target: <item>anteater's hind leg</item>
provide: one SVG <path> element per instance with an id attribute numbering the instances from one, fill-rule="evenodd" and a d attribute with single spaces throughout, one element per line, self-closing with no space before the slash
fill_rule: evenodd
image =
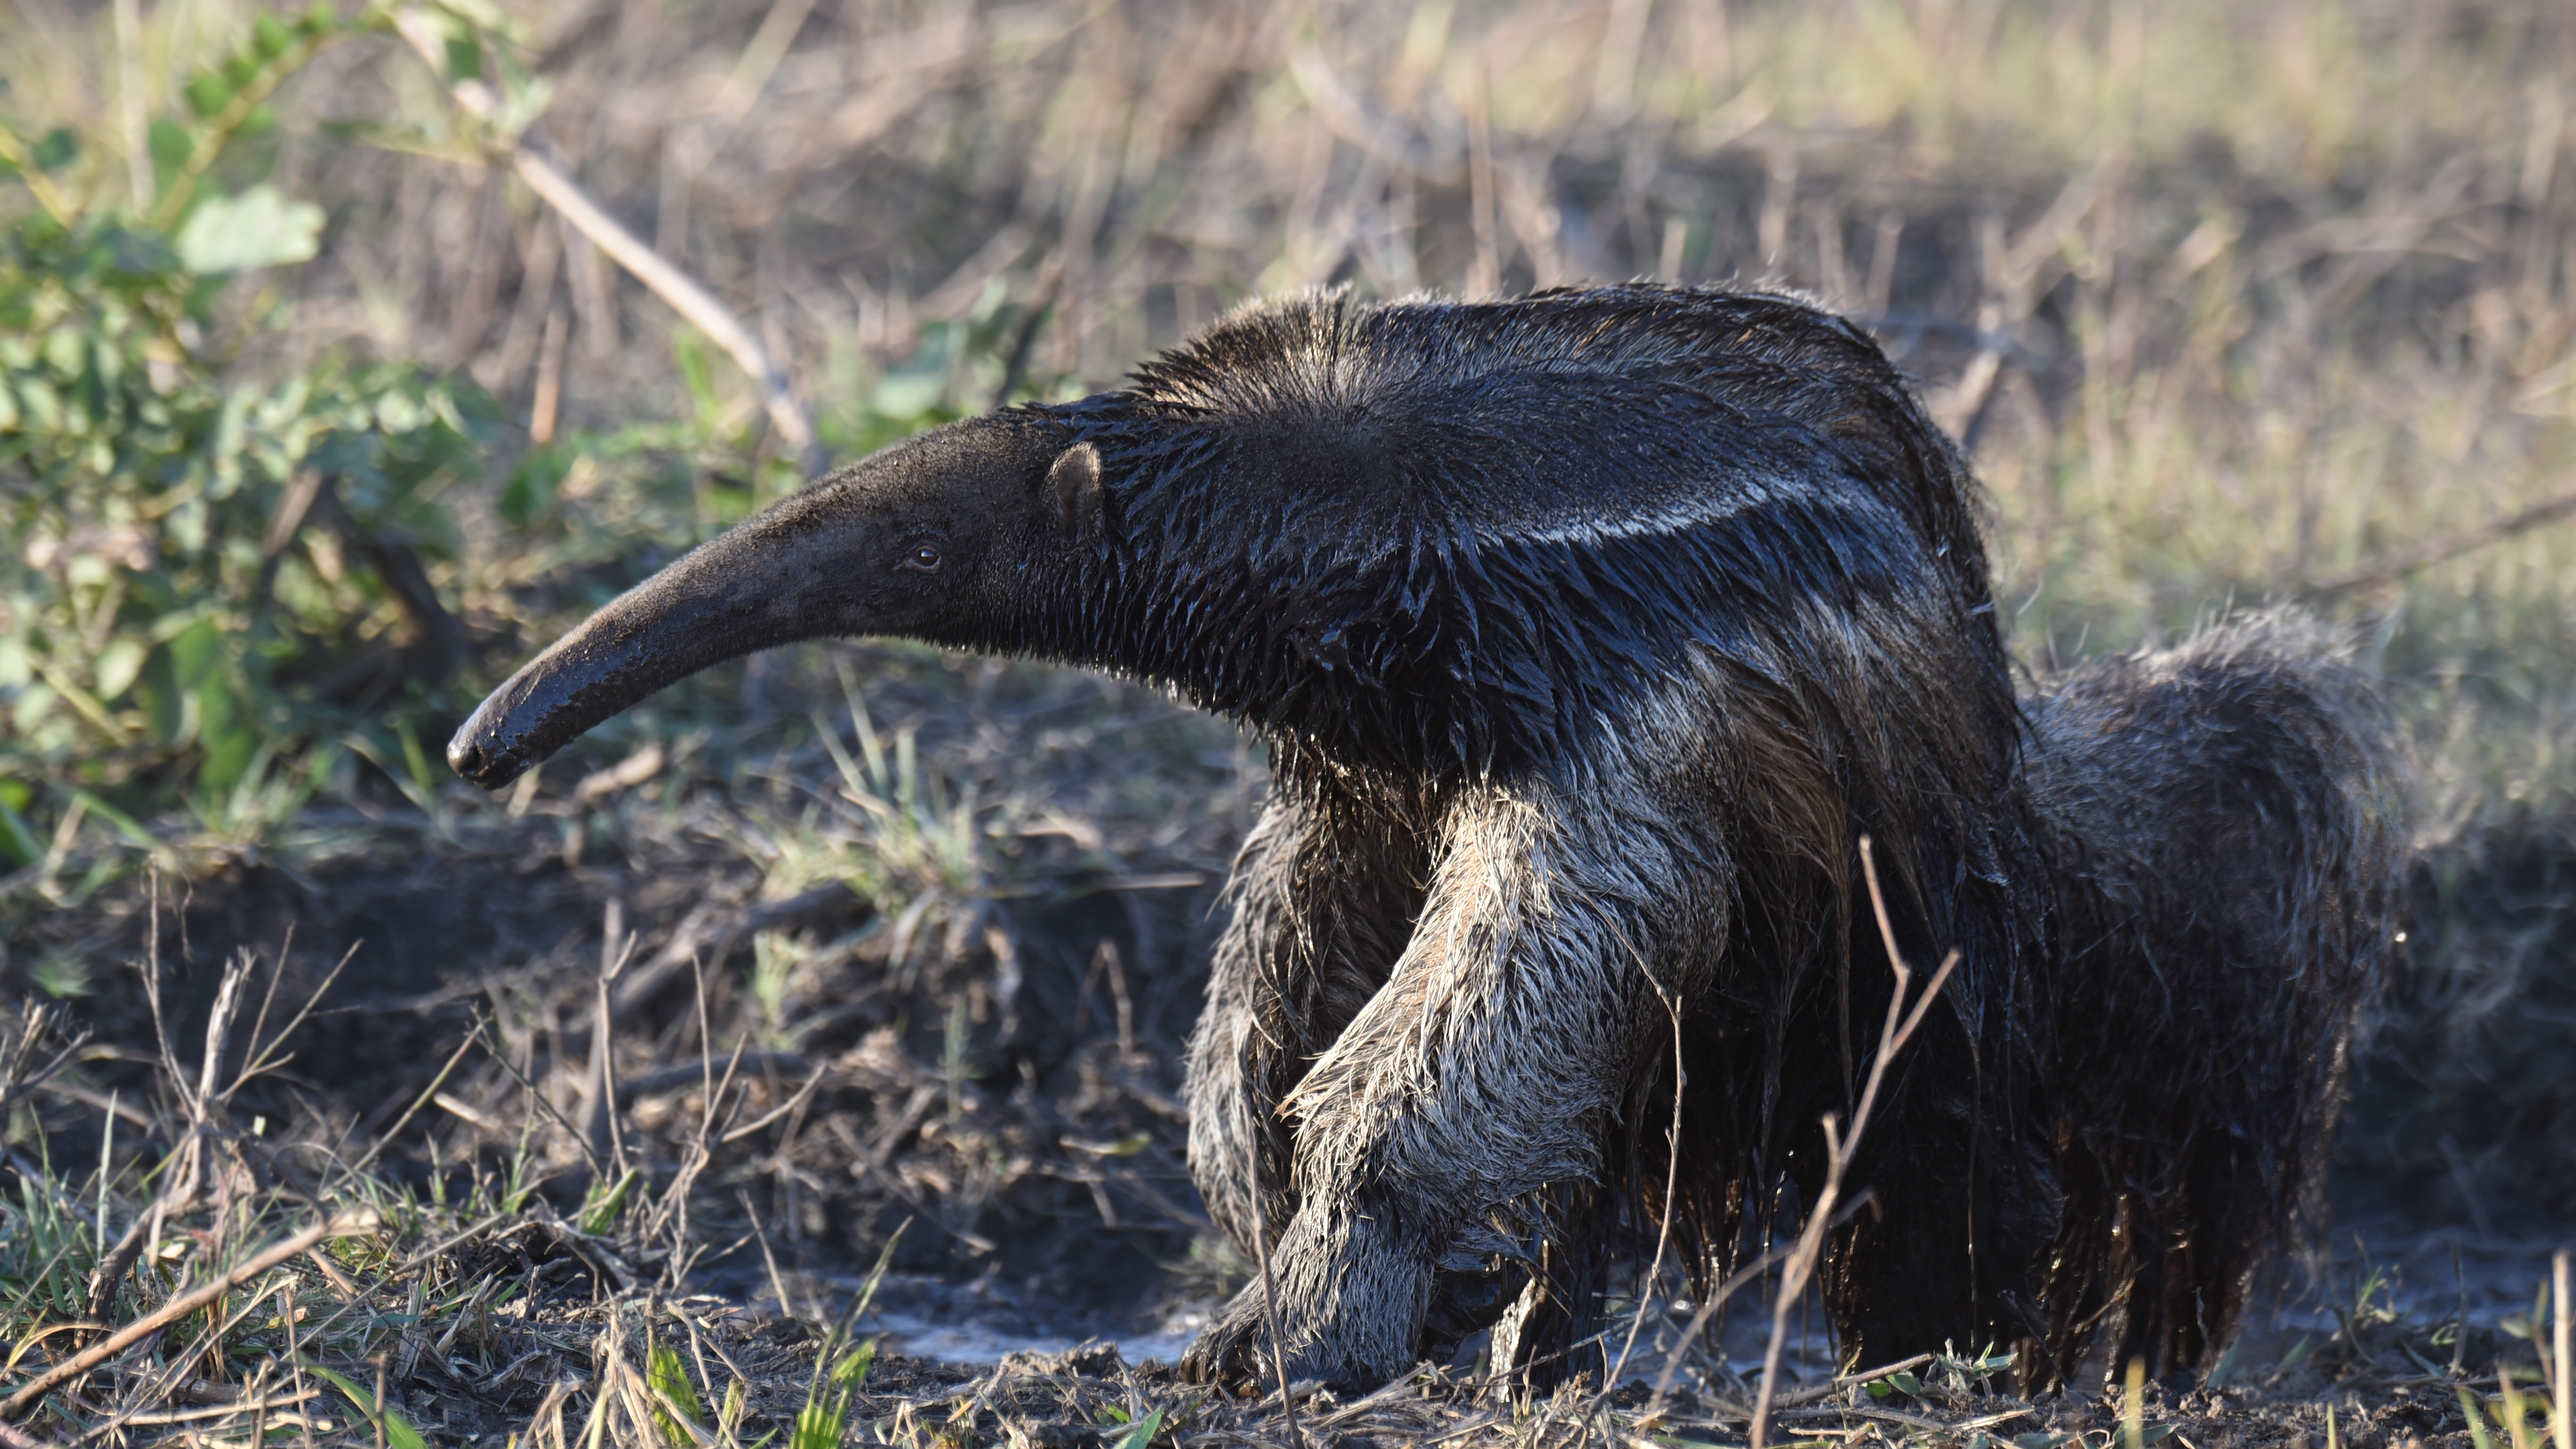
<path id="1" fill-rule="evenodd" d="M 1186 1091 L 1191 1107 L 1189 1165 L 1213 1220 L 1247 1258 L 1255 1252 L 1251 1188 L 1258 1149 L 1266 1217 L 1273 1241 L 1294 1215 L 1298 1202 L 1288 1168 L 1289 1126 L 1276 1109 L 1386 979 L 1420 910 L 1427 870 L 1422 842 L 1403 822 L 1274 795 L 1240 851 L 1228 892 L 1232 915 L 1213 953 L 1208 1001 L 1191 1040 Z"/>
<path id="2" fill-rule="evenodd" d="M 1664 1035 L 1662 1010 L 1647 977 L 1676 917 L 1699 911 L 1690 939 L 1722 940 L 1723 869 L 1684 857 L 1684 832 L 1652 814 L 1647 794 L 1611 786 L 1578 794 L 1537 787 L 1468 789 L 1450 806 L 1424 912 L 1391 976 L 1291 1097 L 1299 1207 L 1272 1256 L 1289 1373 L 1344 1388 L 1373 1387 L 1413 1364 L 1436 1272 L 1470 1225 L 1535 1197 L 1546 1184 L 1591 1179 L 1638 1049 Z M 1267 1308 L 1255 1284 L 1192 1347 L 1185 1369 L 1232 1382 L 1268 1379 Z"/>
<path id="3" fill-rule="evenodd" d="M 2003 1031 L 1979 1044 L 1968 1035 L 1967 990 L 1954 983 L 1950 1007 L 1936 1008 L 1892 1068 L 1848 1185 L 1868 1189 L 1874 1201 L 1837 1234 L 1822 1280 L 1823 1296 L 1836 1324 L 1843 1367 L 1855 1370 L 1950 1346 L 1961 1352 L 2016 1345 L 2044 1331 L 2034 1292 L 2058 1221 L 2060 1194 L 2044 1135 L 2045 1124 Z M 1812 1194 L 1819 1175 L 1811 1170 L 1802 1184 Z"/>
<path id="4" fill-rule="evenodd" d="M 2195 1365 L 2231 1336 L 2253 1269 L 2317 1192 L 2355 1014 L 2374 986 L 2390 930 L 2390 882 L 2399 838 L 2382 715 L 2363 678 L 2339 659 L 2339 640 L 2299 615 L 2272 613 L 2204 631 L 2178 648 L 2099 661 L 2026 704 L 2036 732 L 2029 776 L 2060 886 L 2063 967 L 2056 983 L 2059 1047 L 2053 1092 L 2065 1115 L 2067 1210 L 2046 1298 L 2057 1357 L 2071 1366 L 2096 1332 L 2108 1333 L 2111 1364 Z"/>

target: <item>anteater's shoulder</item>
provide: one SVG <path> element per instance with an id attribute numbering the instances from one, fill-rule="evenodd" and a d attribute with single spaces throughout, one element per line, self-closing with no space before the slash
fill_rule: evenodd
<path id="1" fill-rule="evenodd" d="M 1827 400 L 1860 396 L 1902 404 L 1903 384 L 1872 341 L 1849 322 L 1793 296 L 1633 283 L 1554 290 L 1504 301 L 1465 302 L 1422 296 L 1386 303 L 1363 303 L 1344 290 L 1310 291 L 1245 304 L 1136 374 L 1129 393 L 1137 399 L 1192 412 L 1249 413 L 1362 406 L 1543 373 L 1564 381 L 1625 379 L 1687 386 L 1747 409 L 1824 418 L 1838 411 Z"/>
<path id="2" fill-rule="evenodd" d="M 1900 517 L 1956 574 L 1962 597 L 1980 604 L 1986 592 L 1974 484 L 1901 375 L 1860 328 L 1795 296 L 1631 283 L 1475 303 L 1421 297 L 1374 305 L 1339 291 L 1308 292 L 1244 306 L 1138 372 L 1128 388 L 1103 400 L 1134 432 L 1137 455 L 1193 460 L 1228 452 L 1233 486 L 1245 496 L 1342 497 L 1373 518 L 1388 509 L 1471 520 L 1488 535 L 1565 536 L 1569 507 L 1624 535 L 1672 526 L 1693 530 L 1760 497 L 1779 501 L 1852 484 Z"/>

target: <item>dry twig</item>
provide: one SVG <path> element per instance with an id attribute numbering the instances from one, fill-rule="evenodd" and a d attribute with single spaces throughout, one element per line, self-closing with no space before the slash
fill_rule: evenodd
<path id="1" fill-rule="evenodd" d="M 2532 529 L 2576 515 L 2576 490 L 2553 497 L 2483 526 L 2429 540 L 2413 547 L 2397 550 L 2376 561 L 2307 586 L 2306 594 L 2319 596 L 2364 589 L 2396 581 L 2413 572 L 2502 541 Z"/>
<path id="2" fill-rule="evenodd" d="M 0 1405 L 0 1419 L 16 1419 L 52 1389 L 81 1377 L 162 1328 L 205 1307 L 327 1239 L 374 1231 L 378 1223 L 372 1211 L 338 1215 L 296 1233 L 192 1292 L 176 1297 L 100 1342 L 43 1373 Z"/>
<path id="3" fill-rule="evenodd" d="M 665 259 L 615 219 L 562 170 L 515 138 L 495 138 L 491 143 L 520 179 L 572 226 L 725 351 L 756 384 L 773 426 L 809 476 L 821 472 L 824 458 L 810 418 L 787 379 L 762 346 L 712 293 Z M 395 27 L 444 85 L 457 105 L 478 122 L 491 122 L 498 110 L 498 98 L 480 80 L 455 78 L 448 74 L 444 44 L 433 22 L 419 9 L 409 7 L 395 14 Z"/>
<path id="4" fill-rule="evenodd" d="M 1959 962 L 1958 951 L 1951 950 L 1919 998 L 1909 1004 L 1906 997 L 1912 976 L 1895 939 L 1875 867 L 1871 840 L 1864 834 L 1858 845 L 1875 918 L 1896 982 L 1882 1029 L 1879 1048 L 1847 1131 L 1839 1130 L 1834 1116 L 1828 1114 L 1821 1122 L 1828 1148 L 1826 1180 L 1783 1271 L 1750 1430 L 1751 1449 L 1763 1449 L 1790 1313 L 1801 1300 L 1821 1256 L 1826 1232 L 1846 1174 L 1865 1131 L 1888 1066 L 1913 1035 Z"/>

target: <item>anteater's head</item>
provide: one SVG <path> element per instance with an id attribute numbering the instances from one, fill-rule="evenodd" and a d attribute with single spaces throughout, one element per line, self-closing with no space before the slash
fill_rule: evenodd
<path id="1" fill-rule="evenodd" d="M 582 733 L 662 687 L 720 661 L 788 642 L 822 637 L 899 636 L 970 648 L 1021 648 L 1047 632 L 1042 614 L 1066 598 L 1077 558 L 1091 554 L 1101 522 L 1101 466 L 1098 452 L 1040 413 L 1019 411 L 961 422 L 886 450 L 802 490 L 697 549 L 607 606 L 524 667 L 488 697 L 448 744 L 448 761 L 461 776 L 487 789 L 502 788 Z"/>

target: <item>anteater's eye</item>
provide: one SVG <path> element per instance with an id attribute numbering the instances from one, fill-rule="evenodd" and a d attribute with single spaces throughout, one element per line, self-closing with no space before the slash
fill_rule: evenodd
<path id="1" fill-rule="evenodd" d="M 902 567 L 926 573 L 936 571 L 941 563 L 941 553 L 937 547 L 926 543 L 914 546 L 903 560 Z"/>

